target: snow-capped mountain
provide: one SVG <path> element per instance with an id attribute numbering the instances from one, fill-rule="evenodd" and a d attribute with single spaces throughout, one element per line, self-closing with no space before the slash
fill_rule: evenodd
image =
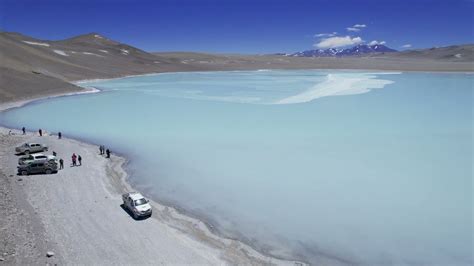
<path id="1" fill-rule="evenodd" d="M 344 50 L 340 49 L 331 48 L 329 49 L 322 49 L 308 50 L 291 54 L 288 56 L 303 57 L 321 57 L 332 56 L 336 56 L 341 52 Z"/>
<path id="2" fill-rule="evenodd" d="M 361 44 L 363 45 L 357 45 L 350 48 L 342 49 L 337 49 L 333 48 L 327 49 L 320 49 L 308 50 L 287 55 L 287 56 L 300 57 L 326 57 L 337 56 L 335 57 L 344 56 L 356 56 L 368 54 L 373 53 L 380 53 L 397 52 L 397 51 L 386 46 L 381 44 L 369 45 Z"/>

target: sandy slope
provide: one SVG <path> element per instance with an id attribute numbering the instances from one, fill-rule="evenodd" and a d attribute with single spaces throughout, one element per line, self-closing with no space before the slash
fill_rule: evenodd
<path id="1" fill-rule="evenodd" d="M 98 154 L 98 147 L 68 139 L 59 140 L 54 136 L 39 137 L 32 133 L 22 136 L 17 130 L 15 135 L 8 135 L 8 129 L 0 127 L 0 168 L 2 184 L 10 184 L 1 188 L 0 193 L 9 195 L 8 199 L 3 197 L 0 203 L 3 207 L 15 204 L 15 208 L 3 208 L 1 226 L 7 229 L 1 232 L 14 232 L 15 236 L 6 236 L 4 245 L 0 247 L 1 254 L 8 253 L 4 258 L 8 262 L 19 264 L 43 261 L 51 263 L 84 264 L 197 264 L 201 265 L 242 264 L 295 264 L 262 256 L 244 244 L 233 240 L 223 239 L 211 234 L 203 223 L 177 213 L 174 209 L 153 203 L 154 213 L 153 218 L 137 221 L 121 208 L 121 193 L 127 189 L 127 184 L 122 182 L 125 174 L 121 166 L 124 162 L 124 158 L 113 156 L 110 160 Z M 54 149 L 65 162 L 65 169 L 56 174 L 48 175 L 16 176 L 17 156 L 12 153 L 13 146 L 24 142 L 40 142 L 49 145 L 51 153 Z M 82 156 L 84 166 L 70 167 L 70 157 L 73 152 Z M 45 258 L 46 250 L 52 250 L 57 254 L 51 258 Z M 16 197 L 23 201 L 12 202 L 10 197 Z M 19 221 L 28 224 L 18 225 Z M 28 219 L 22 219 L 26 213 Z"/>

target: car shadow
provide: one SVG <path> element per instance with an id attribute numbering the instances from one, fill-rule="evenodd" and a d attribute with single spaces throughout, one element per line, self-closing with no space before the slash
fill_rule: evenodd
<path id="1" fill-rule="evenodd" d="M 31 152 L 27 154 L 28 153 L 15 153 L 16 156 L 23 156 L 27 155 L 41 153 L 46 151 L 37 151 L 35 152 Z"/>
<path id="2" fill-rule="evenodd" d="M 151 215 L 149 216 L 139 216 L 138 218 L 134 218 L 133 214 L 128 208 L 127 209 L 123 203 L 121 204 L 120 205 L 120 206 L 122 209 L 123 210 L 133 219 L 137 221 L 145 220 L 151 217 Z"/>
<path id="3" fill-rule="evenodd" d="M 55 171 L 50 174 L 42 173 L 30 173 L 27 175 L 22 175 L 21 173 L 17 173 L 17 176 L 32 176 L 43 175 L 47 176 L 57 174 L 58 172 L 59 171 Z"/>

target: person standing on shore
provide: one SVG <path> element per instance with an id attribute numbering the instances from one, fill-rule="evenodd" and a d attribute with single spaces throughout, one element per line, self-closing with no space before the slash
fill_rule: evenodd
<path id="1" fill-rule="evenodd" d="M 79 154 L 78 157 L 79 166 L 82 166 L 82 158 Z"/>
<path id="2" fill-rule="evenodd" d="M 64 168 L 64 162 L 62 158 L 59 160 L 60 166 L 59 168 L 60 170 Z"/>
<path id="3" fill-rule="evenodd" d="M 72 166 L 77 166 L 77 165 L 76 161 L 77 157 L 75 153 L 74 152 L 71 158 L 72 158 Z"/>
<path id="4" fill-rule="evenodd" d="M 110 158 L 110 153 L 111 153 L 109 149 L 106 150 L 106 156 L 107 154 L 106 158 Z"/>
<path id="5" fill-rule="evenodd" d="M 23 135 L 26 135 L 26 131 L 25 127 L 22 127 L 22 131 Z"/>
<path id="6" fill-rule="evenodd" d="M 40 130 L 37 132 L 39 132 L 39 136 L 42 136 L 42 132 L 43 134 L 42 129 L 38 129 Z"/>
<path id="7" fill-rule="evenodd" d="M 103 155 L 104 153 L 104 146 L 100 145 L 99 149 L 100 151 L 100 155 Z"/>
<path id="8" fill-rule="evenodd" d="M 62 137 L 62 133 L 60 132 L 58 132 L 58 139 L 61 139 Z"/>

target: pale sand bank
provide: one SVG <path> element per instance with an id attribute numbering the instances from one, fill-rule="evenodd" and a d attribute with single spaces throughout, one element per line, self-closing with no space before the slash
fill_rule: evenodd
<path id="1" fill-rule="evenodd" d="M 263 255 L 239 241 L 223 238 L 212 233 L 203 222 L 179 213 L 174 209 L 152 201 L 154 213 L 152 218 L 137 221 L 121 208 L 121 193 L 132 190 L 126 182 L 126 174 L 122 167 L 126 161 L 121 157 L 117 156 L 107 159 L 99 154 L 97 146 L 66 138 L 58 140 L 56 136 L 39 136 L 31 132 L 24 136 L 17 130 L 13 130 L 14 135 L 8 135 L 10 129 L 0 127 L 0 170 L 1 194 L 0 204 L 2 208 L 0 222 L 0 257 L 8 264 L 50 263 L 95 265 L 100 264 L 129 264 L 140 265 L 147 264 L 224 265 L 229 264 L 252 265 L 295 265 L 299 262 L 281 260 Z M 14 147 L 25 142 L 42 142 L 50 147 L 49 154 L 55 151 L 65 162 L 65 169 L 56 174 L 48 175 L 16 176 L 17 157 L 13 151 Z M 70 168 L 70 157 L 73 152 L 82 156 L 83 166 Z M 52 251 L 56 254 L 50 258 L 46 258 L 46 251 Z M 13 105 L 0 105 L 4 109 Z"/>

